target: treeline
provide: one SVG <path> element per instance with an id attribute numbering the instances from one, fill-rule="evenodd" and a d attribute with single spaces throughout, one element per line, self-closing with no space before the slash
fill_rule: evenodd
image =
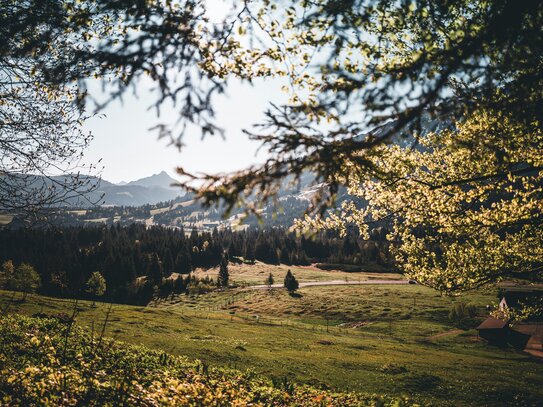
<path id="1" fill-rule="evenodd" d="M 173 292 L 179 293 L 202 286 L 205 291 L 212 281 L 196 281 L 187 275 L 196 268 L 211 268 L 219 265 L 223 251 L 227 252 L 232 262 L 238 261 L 252 262 L 256 260 L 271 264 L 305 265 L 315 262 L 354 264 L 389 264 L 388 247 L 382 231 L 376 229 L 371 241 L 363 241 L 353 234 L 341 239 L 332 233 L 323 233 L 313 239 L 300 238 L 282 228 L 257 229 L 253 228 L 243 231 L 224 230 L 200 233 L 162 227 L 149 227 L 139 224 L 133 224 L 126 227 L 114 226 L 76 227 L 41 229 L 0 230 L 0 262 L 11 260 L 16 264 L 26 263 L 32 265 L 40 275 L 41 281 L 40 293 L 55 296 L 84 296 L 84 286 L 93 272 L 100 271 L 107 283 L 106 298 L 110 301 L 125 303 L 144 304 L 155 295 L 167 295 Z"/>

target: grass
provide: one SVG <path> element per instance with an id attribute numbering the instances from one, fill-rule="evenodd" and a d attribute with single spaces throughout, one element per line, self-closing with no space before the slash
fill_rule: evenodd
<path id="1" fill-rule="evenodd" d="M 377 279 L 403 279 L 402 275 L 395 273 L 357 272 L 345 272 L 334 270 L 322 270 L 312 266 L 289 266 L 285 265 L 273 266 L 259 262 L 252 265 L 248 264 L 229 264 L 229 271 L 232 283 L 256 285 L 264 284 L 267 277 L 270 271 L 273 275 L 276 283 L 282 283 L 285 275 L 289 268 L 299 282 L 339 280 L 346 281 L 353 281 Z M 218 271 L 218 267 L 206 270 L 197 269 L 195 273 L 198 277 L 203 277 L 208 276 L 216 278 Z"/>
<path id="2" fill-rule="evenodd" d="M 244 374 L 236 370 L 211 368 L 201 363 L 169 355 L 162 352 L 109 340 L 51 318 L 32 318 L 17 316 L 0 316 L 0 359 L 2 363 L 0 374 L 0 397 L 3 405 L 72 406 L 76 405 L 95 406 L 135 405 L 142 406 L 289 406 L 357 405 L 404 406 L 409 404 L 383 397 L 350 393 L 334 393 L 308 386 L 298 387 L 287 381 L 273 383 L 250 372 Z"/>
<path id="3" fill-rule="evenodd" d="M 469 301 L 477 305 L 482 320 L 486 312 L 484 306 L 495 301 L 495 290 L 480 291 L 459 299 L 442 297 L 434 291 L 417 285 L 369 286 L 310 287 L 299 290 L 299 296 L 292 297 L 282 290 L 264 291 L 241 289 L 213 293 L 197 297 L 181 296 L 144 307 L 113 305 L 110 320 L 106 328 L 107 335 L 120 340 L 202 360 L 209 365 L 251 370 L 267 378 L 287 377 L 292 381 L 323 388 L 398 396 L 409 395 L 425 404 L 444 405 L 536 405 L 543 397 L 543 390 L 540 385 L 543 375 L 543 365 L 512 349 L 500 350 L 479 341 L 473 329 L 436 337 L 434 335 L 457 330 L 447 319 L 449 307 L 457 300 Z M 66 300 L 35 296 L 26 302 L 13 304 L 9 311 L 31 315 L 40 311 L 50 315 L 71 310 L 73 302 Z M 92 309 L 89 302 L 81 302 L 77 323 L 87 329 L 96 328 L 105 320 L 106 303 Z M 0 291 L 0 300 L 5 304 L 9 294 Z M 306 279 L 316 271 L 307 269 Z M 267 266 L 275 274 L 280 274 L 278 269 Z"/>
<path id="4" fill-rule="evenodd" d="M 150 213 L 153 217 L 153 215 L 160 214 L 166 212 L 170 210 L 170 209 L 169 205 L 168 207 L 159 208 L 150 210 Z"/>

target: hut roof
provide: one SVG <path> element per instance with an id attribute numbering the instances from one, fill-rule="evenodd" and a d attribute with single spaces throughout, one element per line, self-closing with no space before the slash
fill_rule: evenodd
<path id="1" fill-rule="evenodd" d="M 491 329 L 502 329 L 506 327 L 509 321 L 508 319 L 502 320 L 503 319 L 498 319 L 491 316 L 490 316 L 482 322 L 476 329 L 478 330 Z"/>

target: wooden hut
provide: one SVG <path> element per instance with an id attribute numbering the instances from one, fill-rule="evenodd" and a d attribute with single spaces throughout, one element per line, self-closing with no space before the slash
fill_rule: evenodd
<path id="1" fill-rule="evenodd" d="M 479 337 L 486 339 L 489 343 L 496 344 L 506 344 L 508 340 L 509 334 L 509 320 L 507 319 L 503 320 L 490 316 L 486 319 L 476 328 L 478 332 Z"/>

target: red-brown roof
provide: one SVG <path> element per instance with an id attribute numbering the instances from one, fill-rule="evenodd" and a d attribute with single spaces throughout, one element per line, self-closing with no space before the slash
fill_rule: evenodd
<path id="1" fill-rule="evenodd" d="M 516 323 L 514 324 L 512 329 L 518 332 L 529 335 L 543 336 L 543 323 L 539 322 L 539 323 L 535 322 L 533 323 Z"/>
<path id="2" fill-rule="evenodd" d="M 491 316 L 485 320 L 476 328 L 477 330 L 492 329 L 501 329 L 506 327 L 509 321 L 508 319 L 504 320 L 495 318 Z"/>

